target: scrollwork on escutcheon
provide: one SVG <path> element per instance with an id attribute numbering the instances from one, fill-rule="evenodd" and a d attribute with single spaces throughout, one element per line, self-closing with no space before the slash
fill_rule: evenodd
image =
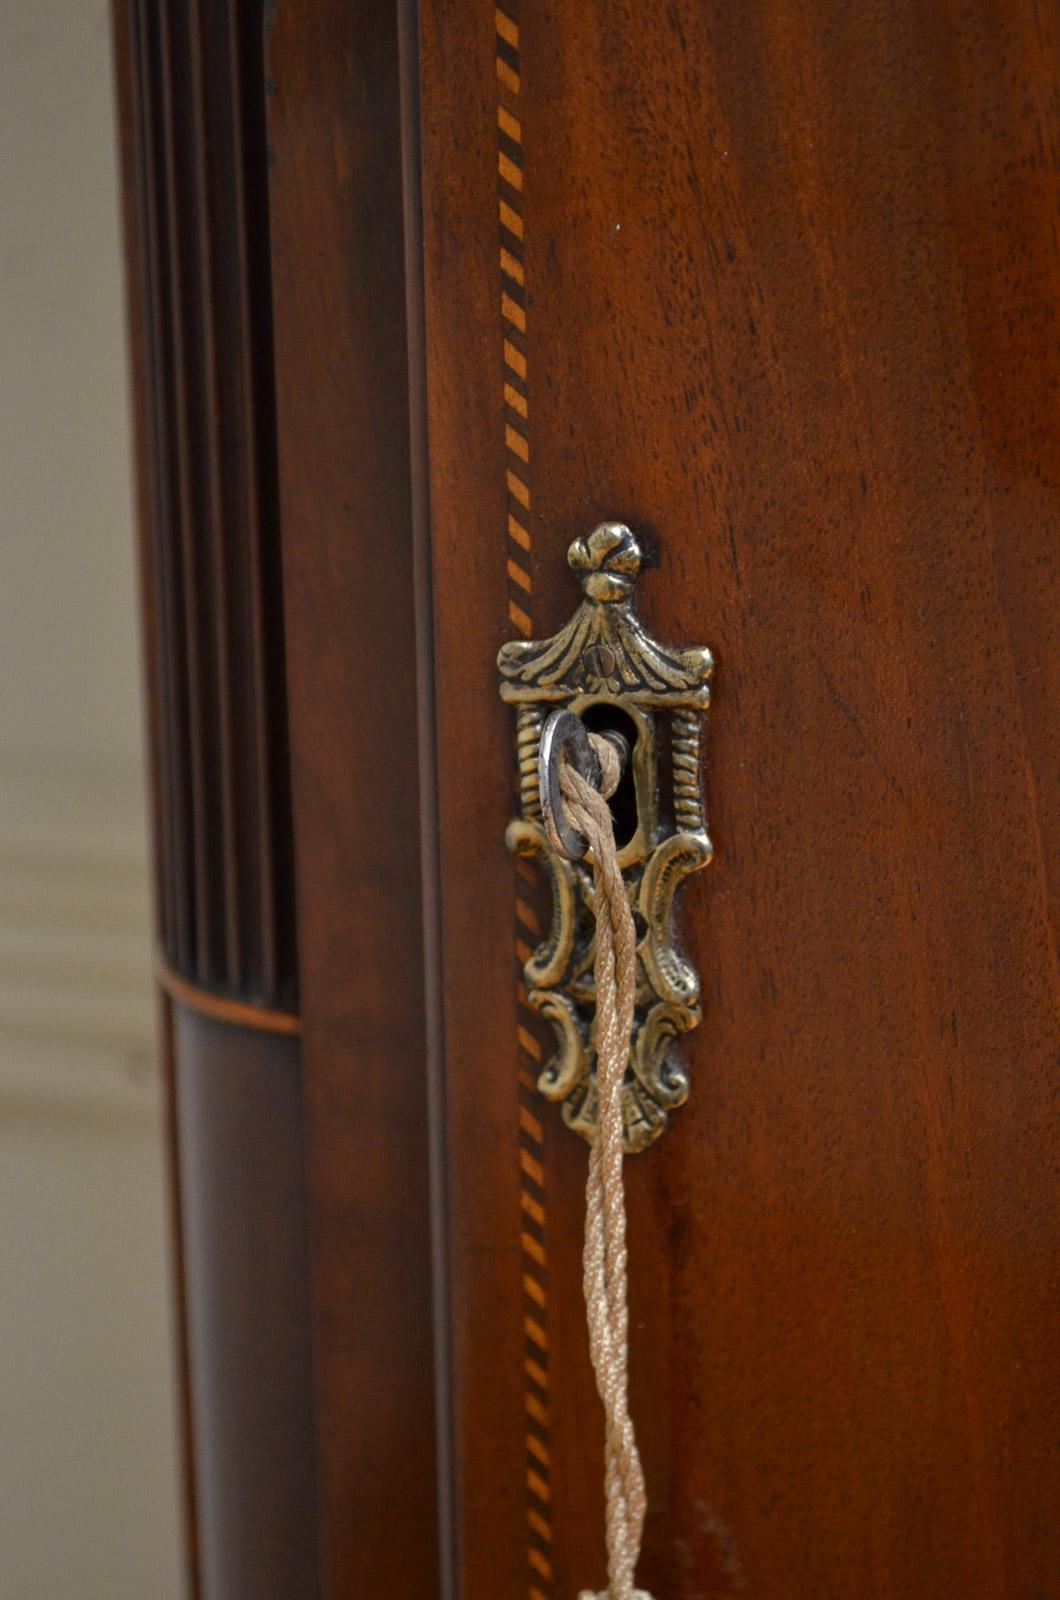
<path id="1" fill-rule="evenodd" d="M 508 848 L 540 862 L 548 875 L 552 901 L 551 927 L 523 967 L 530 1005 L 552 1024 L 557 1047 L 537 1080 L 541 1094 L 560 1103 L 567 1126 L 591 1139 L 596 1117 L 595 1054 L 591 1033 L 595 1006 L 591 861 L 569 862 L 552 849 L 542 823 L 537 763 L 544 720 L 552 710 L 570 708 L 599 730 L 617 729 L 632 742 L 625 836 L 618 838 L 619 858 L 638 928 L 637 1010 L 623 1098 L 625 1141 L 628 1152 L 643 1149 L 664 1131 L 670 1111 L 686 1100 L 690 1084 L 675 1043 L 701 1021 L 699 973 L 676 945 L 674 901 L 686 878 L 708 864 L 714 852 L 706 830 L 702 800 L 700 734 L 710 700 L 713 659 L 707 648 L 671 649 L 652 638 L 632 610 L 633 589 L 643 561 L 640 546 L 628 527 L 611 521 L 571 544 L 567 562 L 580 575 L 585 598 L 561 632 L 543 641 L 511 641 L 498 656 L 502 699 L 516 707 L 521 813 L 507 828 Z M 661 794 L 660 766 L 669 779 Z"/>

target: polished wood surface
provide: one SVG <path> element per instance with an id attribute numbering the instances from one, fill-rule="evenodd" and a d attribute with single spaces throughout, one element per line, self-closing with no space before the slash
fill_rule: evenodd
<path id="1" fill-rule="evenodd" d="M 160 959 L 155 966 L 155 975 L 160 990 L 171 999 L 204 1016 L 240 1028 L 276 1034 L 295 1036 L 300 1032 L 300 1018 L 296 1013 L 271 1010 L 227 998 L 188 982 Z"/>
<path id="2" fill-rule="evenodd" d="M 187 1294 L 189 1369 L 198 1509 L 199 1581 L 203 1600 L 317 1600 L 322 1593 L 318 1573 L 308 1246 L 298 1042 L 294 1039 L 235 1028 L 176 1003 L 172 1008 L 183 1257 Z"/>
<path id="3" fill-rule="evenodd" d="M 392 4 L 316 0 L 278 8 L 267 41 L 270 206 L 291 757 L 295 817 L 299 957 L 313 1249 L 321 1541 L 328 1600 L 446 1593 L 439 1541 L 436 1428 L 445 1402 L 436 1398 L 436 1322 L 432 1301 L 432 1235 L 443 1221 L 430 1191 L 428 1113 L 431 1042 L 425 983 L 414 539 L 397 13 Z"/>
<path id="4" fill-rule="evenodd" d="M 296 1002 L 291 829 L 276 482 L 260 0 L 115 0 L 130 312 L 133 340 L 146 662 L 149 683 L 159 936 L 167 961 L 182 977 L 213 991 L 276 1010 Z"/>
<path id="5" fill-rule="evenodd" d="M 604 516 L 628 520 L 656 553 L 639 586 L 645 620 L 662 639 L 708 642 L 719 660 L 705 779 L 717 861 L 683 893 L 683 932 L 704 979 L 704 1022 L 684 1044 L 693 1093 L 661 1143 L 629 1163 L 634 1403 L 652 1498 L 641 1579 L 662 1600 L 751 1595 L 758 1600 L 1044 1600 L 1060 1587 L 1057 1020 L 1060 404 L 1057 27 L 1033 0 L 732 5 L 454 0 L 122 3 L 124 108 L 164 955 L 184 995 L 294 1017 L 301 1036 L 245 1031 L 173 1002 L 179 1200 L 204 1600 L 400 1595 L 561 1600 L 603 1581 L 600 1417 L 586 1355 L 579 1261 L 586 1151 L 532 1087 L 549 1041 L 527 1008 L 518 970 L 548 916 L 547 898 L 505 856 L 516 743 L 493 663 L 504 638 L 555 631 L 577 599 L 565 546 Z"/>
<path id="6" fill-rule="evenodd" d="M 720 660 L 707 780 L 718 861 L 683 897 L 687 941 L 704 976 L 705 1021 L 686 1044 L 693 1094 L 660 1146 L 630 1162 L 634 1392 L 652 1498 L 642 1579 L 657 1595 L 1027 1600 L 1060 1584 L 1058 1311 L 1056 886 L 1060 800 L 1057 777 L 1060 292 L 1052 165 L 1060 138 L 1054 24 L 1033 4 L 814 6 L 483 5 L 424 0 L 424 203 L 452 1216 L 455 1423 L 466 1600 L 535 1589 L 549 1600 L 602 1580 L 597 1409 L 583 1343 L 578 1259 L 585 1152 L 541 1103 L 541 1143 L 521 1128 L 518 1049 L 514 942 L 533 940 L 502 855 L 514 736 L 490 667 L 502 637 L 554 631 L 575 599 L 563 551 L 601 516 L 619 516 L 658 539 L 659 568 L 641 581 L 645 619 L 664 638 L 707 640 Z M 520 1206 L 530 1160 L 546 1264 L 528 1301 Z M 548 1328 L 545 1384 L 526 1375 L 526 1311 Z"/>
<path id="7" fill-rule="evenodd" d="M 159 952 L 160 1032 L 171 1184 L 190 1594 L 197 1600 L 315 1600 L 318 1594 L 304 1154 L 297 1032 L 291 831 L 276 496 L 260 5 L 213 0 L 155 5 L 116 0 L 113 13 L 123 191 Z"/>

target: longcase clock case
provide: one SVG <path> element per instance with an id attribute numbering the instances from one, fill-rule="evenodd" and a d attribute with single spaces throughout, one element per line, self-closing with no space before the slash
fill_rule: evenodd
<path id="1" fill-rule="evenodd" d="M 1060 1592 L 1057 1029 L 1060 424 L 1057 19 L 1032 0 L 878 4 L 511 0 L 115 0 L 154 802 L 160 994 L 170 1102 L 192 1590 L 201 1600 L 566 1599 L 603 1581 L 600 1419 L 586 1349 L 579 1265 L 586 1147 L 538 1085 L 556 1040 L 523 975 L 552 915 L 546 883 L 504 844 L 518 800 L 518 730 L 496 687 L 500 646 L 557 635 L 579 598 L 564 552 L 601 522 L 628 524 L 646 555 L 637 604 L 652 638 L 710 643 L 717 665 L 701 777 L 716 860 L 681 890 L 679 939 L 700 977 L 699 1023 L 679 1040 L 688 1101 L 629 1161 L 632 1395 L 651 1499 L 640 1582 L 661 1600 L 750 1595 L 757 1600 L 1040 1600 Z"/>

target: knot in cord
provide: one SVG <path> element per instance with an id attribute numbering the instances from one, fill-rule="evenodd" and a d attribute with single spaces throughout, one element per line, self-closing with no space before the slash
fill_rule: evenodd
<path id="1" fill-rule="evenodd" d="M 622 766 L 615 744 L 609 739 L 590 733 L 589 738 L 601 766 L 601 779 L 599 794 L 604 801 L 609 800 L 617 788 L 622 774 Z"/>
<path id="2" fill-rule="evenodd" d="M 595 1021 L 597 1121 L 589 1156 L 583 1271 L 591 1359 L 605 1415 L 605 1488 L 608 1588 L 599 1595 L 583 1590 L 578 1600 L 651 1600 L 650 1595 L 633 1587 L 646 1507 L 644 1479 L 628 1404 L 628 1327 L 626 1223 L 623 1181 L 623 1126 L 622 1093 L 631 1044 L 636 984 L 636 936 L 627 893 L 618 864 L 613 824 L 607 801 L 622 775 L 619 756 L 607 738 L 589 734 L 603 773 L 599 792 L 563 758 L 559 782 L 571 821 L 585 837 L 592 852 L 596 938 L 594 972 L 597 999 Z"/>

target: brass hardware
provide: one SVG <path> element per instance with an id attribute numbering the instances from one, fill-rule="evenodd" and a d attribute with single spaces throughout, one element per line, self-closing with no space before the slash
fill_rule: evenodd
<path id="1" fill-rule="evenodd" d="M 714 852 L 705 827 L 700 780 L 700 729 L 709 702 L 713 659 L 707 648 L 672 649 L 651 638 L 632 610 L 632 592 L 643 558 L 635 536 L 621 523 L 607 522 L 570 546 L 567 563 L 580 574 L 585 599 L 564 629 L 546 641 L 509 641 L 498 654 L 502 699 L 516 707 L 521 814 L 510 823 L 505 838 L 512 852 L 542 861 L 553 895 L 551 929 L 523 967 L 530 1005 L 553 1023 L 558 1047 L 537 1081 L 545 1097 L 561 1102 L 566 1124 L 589 1139 L 597 1118 L 591 1021 L 594 1013 L 592 875 L 584 861 L 567 857 L 583 851 L 585 842 L 546 831 L 539 766 L 544 722 L 548 712 L 565 707 L 595 731 L 626 736 L 632 744 L 629 770 L 610 804 L 621 823 L 623 788 L 634 804 L 618 854 L 641 935 L 638 946 L 637 1010 L 623 1102 L 626 1151 L 642 1150 L 664 1130 L 670 1110 L 688 1098 L 688 1076 L 672 1045 L 701 1021 L 699 973 L 677 949 L 673 926 L 673 904 L 683 880 L 709 863 Z M 672 781 L 664 802 L 660 797 L 659 762 L 667 737 Z"/>

